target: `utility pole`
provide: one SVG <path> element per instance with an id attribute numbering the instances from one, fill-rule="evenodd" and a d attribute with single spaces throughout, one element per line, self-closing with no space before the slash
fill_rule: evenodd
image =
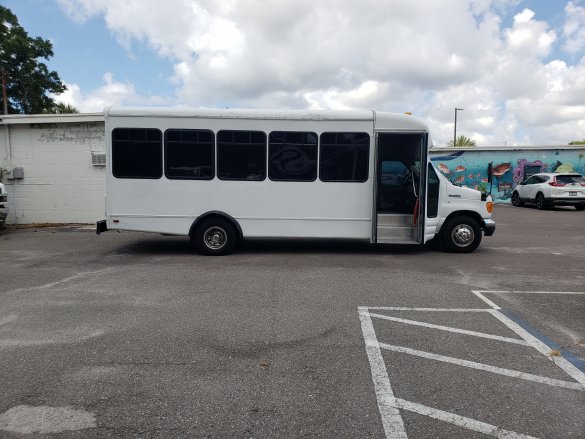
<path id="1" fill-rule="evenodd" d="M 462 111 L 465 109 L 461 108 L 455 108 L 454 127 L 454 133 L 453 146 L 456 146 L 457 128 L 457 111 Z"/>

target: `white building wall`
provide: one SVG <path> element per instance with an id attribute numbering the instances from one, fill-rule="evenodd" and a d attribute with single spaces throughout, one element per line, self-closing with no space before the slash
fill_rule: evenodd
<path id="1" fill-rule="evenodd" d="M 3 181 L 7 187 L 9 204 L 8 224 L 49 223 L 93 223 L 105 216 L 105 166 L 92 166 L 92 153 L 105 153 L 104 121 L 77 122 L 80 118 L 70 117 L 71 122 L 43 123 L 23 123 L 21 118 L 18 123 L 10 123 L 0 127 L 0 166 L 3 170 Z M 24 179 L 15 179 L 12 170 L 20 166 L 24 172 Z M 32 122 L 39 121 L 30 116 Z M 61 121 L 64 117 L 54 118 Z M 7 137 L 6 129 L 10 130 Z"/>

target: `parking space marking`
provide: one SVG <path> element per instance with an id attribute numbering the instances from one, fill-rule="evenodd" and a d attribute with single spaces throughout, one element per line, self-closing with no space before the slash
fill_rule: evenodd
<path id="1" fill-rule="evenodd" d="M 547 345 L 542 341 L 527 331 L 511 319 L 503 314 L 500 307 L 490 300 L 490 302 L 498 308 L 491 309 L 491 314 L 516 333 L 535 349 L 551 360 L 564 371 L 583 386 L 585 386 L 585 373 L 578 368 L 566 359 L 561 356 L 551 358 L 550 354 L 552 347 Z M 473 291 L 479 297 L 488 300 L 481 292 Z M 537 292 L 537 294 L 559 294 L 559 292 Z M 501 291 L 483 291 L 483 293 L 504 293 Z M 568 292 L 564 294 L 577 294 Z"/>
<path id="2" fill-rule="evenodd" d="M 401 307 L 391 307 L 377 306 L 368 307 L 368 310 L 376 310 L 399 311 L 413 311 L 436 312 L 466 312 L 464 313 L 472 312 L 489 313 L 491 309 L 481 308 L 477 309 L 455 308 L 423 308 Z"/>
<path id="3" fill-rule="evenodd" d="M 550 359 L 570 376 L 577 381 L 583 386 L 585 386 L 585 374 L 567 360 L 561 356 L 555 357 L 550 357 L 551 348 L 535 337 L 513 321 L 497 310 L 494 310 L 491 314 L 523 338 L 535 349 L 540 352 L 546 357 Z"/>
<path id="4" fill-rule="evenodd" d="M 502 313 L 501 308 L 478 291 L 472 291 L 491 307 L 486 309 L 440 308 L 376 307 L 359 306 L 358 311 L 360 319 L 375 391 L 385 433 L 387 439 L 403 439 L 407 437 L 400 410 L 405 410 L 498 438 L 515 439 L 536 439 L 535 437 L 500 428 L 500 427 L 445 411 L 395 397 L 391 385 L 385 362 L 382 356 L 382 349 L 420 357 L 534 382 L 579 391 L 585 391 L 585 374 L 562 357 L 550 357 L 551 348 Z M 400 323 L 503 341 L 534 348 L 551 360 L 577 382 L 560 380 L 456 358 L 389 344 L 378 341 L 371 317 Z M 484 333 L 373 313 L 369 310 L 401 311 L 473 313 L 489 313 L 522 339 L 497 336 Z"/>
<path id="5" fill-rule="evenodd" d="M 398 408 L 459 426 L 474 431 L 502 439 L 538 439 L 536 437 L 522 434 L 500 428 L 496 426 L 459 415 L 437 409 L 408 401 L 396 398 L 395 403 Z"/>
<path id="6" fill-rule="evenodd" d="M 497 310 L 501 309 L 500 307 L 483 295 L 481 291 L 473 290 L 471 291 L 478 297 L 492 308 Z"/>
<path id="7" fill-rule="evenodd" d="M 418 321 L 394 317 L 373 313 L 369 313 L 370 316 L 382 319 L 416 326 L 420 326 L 450 332 L 463 334 L 482 338 L 486 338 L 516 344 L 527 346 L 530 345 L 524 340 L 500 336 L 462 329 L 439 325 Z"/>
<path id="8" fill-rule="evenodd" d="M 384 430 L 387 439 L 407 439 L 407 437 L 402 417 L 398 408 L 395 403 L 395 399 L 386 368 L 380 349 L 372 322 L 369 314 L 367 308 L 359 307 L 359 316 L 366 346 L 366 350 L 371 369 L 371 373 Z"/>
<path id="9" fill-rule="evenodd" d="M 585 391 L 585 387 L 576 382 L 572 382 L 550 378 L 498 367 L 476 362 L 441 355 L 400 346 L 391 345 L 384 343 L 379 343 L 381 348 L 392 351 L 399 352 L 411 355 L 443 362 L 457 365 L 474 369 L 486 371 L 511 377 L 523 379 L 548 385 L 576 390 Z"/>
<path id="10" fill-rule="evenodd" d="M 479 293 L 487 293 L 510 294 L 539 294 L 572 295 L 585 295 L 585 292 L 572 292 L 550 291 L 520 291 L 516 290 L 508 291 L 475 290 L 473 291 L 476 295 Z"/>

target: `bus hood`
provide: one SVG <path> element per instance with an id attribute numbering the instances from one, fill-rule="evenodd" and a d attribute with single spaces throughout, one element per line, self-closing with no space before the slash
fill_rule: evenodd
<path id="1" fill-rule="evenodd" d="M 482 200 L 482 192 L 471 188 L 465 187 L 456 186 L 450 183 L 447 187 L 447 194 L 449 199 L 455 198 L 473 200 Z"/>

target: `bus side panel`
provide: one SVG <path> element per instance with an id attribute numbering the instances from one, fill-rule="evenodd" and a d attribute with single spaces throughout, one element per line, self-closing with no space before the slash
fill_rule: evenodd
<path id="1" fill-rule="evenodd" d="M 271 120 L 267 121 L 247 120 L 190 119 L 132 117 L 120 118 L 111 117 L 105 120 L 108 147 L 106 215 L 109 229 L 145 231 L 167 234 L 186 235 L 196 218 L 208 212 L 219 211 L 226 213 L 237 220 L 245 237 L 326 237 L 371 239 L 373 152 L 372 121 L 325 121 Z M 156 128 L 162 131 L 172 128 L 209 129 L 216 133 L 222 129 L 260 130 L 266 132 L 283 130 L 316 132 L 319 136 L 322 132 L 365 132 L 371 135 L 370 150 L 369 179 L 365 182 L 323 182 L 319 180 L 312 182 L 255 181 L 230 181 L 220 180 L 216 177 L 212 180 L 169 180 L 164 175 L 158 179 L 137 179 L 115 178 L 111 171 L 111 132 L 117 127 Z"/>
<path id="2" fill-rule="evenodd" d="M 108 228 L 156 232 L 169 234 L 186 235 L 191 225 L 196 218 L 210 211 L 221 211 L 235 218 L 239 223 L 245 237 L 332 237 L 369 239 L 371 232 L 371 179 L 364 183 L 288 182 L 240 182 L 215 180 L 207 181 L 183 181 L 169 180 L 162 185 L 155 180 L 120 180 L 115 181 L 116 190 L 108 193 Z"/>

